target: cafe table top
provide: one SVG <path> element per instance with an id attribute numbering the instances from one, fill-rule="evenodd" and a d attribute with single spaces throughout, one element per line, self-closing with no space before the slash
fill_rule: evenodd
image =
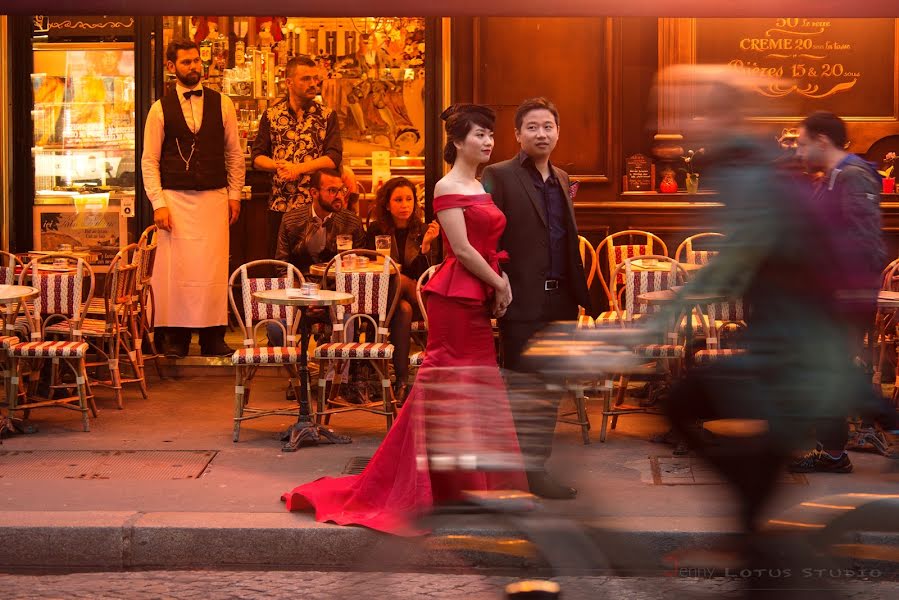
<path id="1" fill-rule="evenodd" d="M 270 304 L 304 307 L 319 307 L 350 304 L 354 301 L 355 297 L 351 294 L 329 290 L 318 290 L 314 296 L 287 296 L 287 289 L 276 289 L 274 290 L 265 290 L 254 292 L 253 296 L 257 301 Z"/>
<path id="2" fill-rule="evenodd" d="M 899 308 L 899 292 L 893 291 L 880 291 L 878 295 L 878 306 L 882 308 Z"/>
<path id="3" fill-rule="evenodd" d="M 638 259 L 632 259 L 630 263 L 634 271 L 657 271 L 661 270 L 666 271 L 670 271 L 673 263 L 665 262 L 647 262 L 643 259 L 636 258 Z M 678 265 L 686 271 L 695 271 L 704 267 L 706 265 L 691 263 L 683 263 L 683 262 Z"/>
<path id="4" fill-rule="evenodd" d="M 10 285 L 0 285 L 0 303 L 7 303 L 22 300 L 27 300 L 36 297 L 40 293 L 38 289 L 30 286 Z"/>
<path id="5" fill-rule="evenodd" d="M 691 294 L 687 296 L 679 296 L 678 293 L 682 286 L 675 286 L 670 289 L 647 292 L 637 296 L 639 302 L 652 305 L 662 305 L 670 303 L 677 299 L 688 302 L 698 304 L 714 302 L 720 302 L 726 300 L 725 296 L 709 294 Z"/>

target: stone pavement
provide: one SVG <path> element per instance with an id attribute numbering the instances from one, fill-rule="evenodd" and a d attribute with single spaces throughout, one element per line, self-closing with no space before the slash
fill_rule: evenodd
<path id="1" fill-rule="evenodd" d="M 265 598 L 269 600 L 342 600 L 374 598 L 440 600 L 500 600 L 504 586 L 516 578 L 470 574 L 455 574 L 256 571 L 146 571 L 33 576 L 27 575 L 0 575 L 0 586 L 6 599 L 19 600 L 69 598 L 149 600 L 202 598 L 208 600 L 245 599 Z M 740 580 L 732 578 L 663 578 L 635 577 L 603 577 L 557 577 L 566 599 L 680 600 L 690 598 L 718 598 L 739 597 Z M 839 592 L 839 597 L 854 600 L 889 600 L 899 596 L 899 583 L 855 580 L 833 584 Z M 811 590 L 819 588 L 821 583 L 812 582 L 804 589 Z"/>
<path id="2" fill-rule="evenodd" d="M 227 368 L 216 375 L 190 375 L 151 381 L 149 399 L 144 401 L 132 387 L 125 392 L 125 410 L 117 411 L 108 390 L 97 390 L 100 416 L 92 421 L 92 432 L 82 433 L 78 414 L 58 409 L 37 409 L 31 415 L 40 432 L 3 439 L 0 452 L 47 450 L 210 450 L 218 452 L 200 478 L 185 480 L 154 480 L 138 470 L 129 479 L 33 479 L 26 473 L 11 473 L 0 465 L 0 566 L 43 566 L 103 569 L 153 568 L 292 567 L 315 569 L 350 568 L 384 538 L 367 530 L 316 523 L 309 513 L 286 513 L 278 497 L 293 486 L 326 475 L 339 475 L 352 458 L 371 455 L 384 435 L 384 418 L 362 413 L 334 416 L 331 426 L 355 439 L 351 445 L 309 447 L 294 453 L 281 453 L 277 435 L 293 421 L 287 416 L 246 422 L 239 443 L 232 443 L 233 377 Z M 649 436 L 666 428 L 660 416 L 625 415 L 603 445 L 596 440 L 599 418 L 595 401 L 589 409 L 595 426 L 592 445 L 582 446 L 578 428 L 559 424 L 551 469 L 559 479 L 573 484 L 581 490 L 576 501 L 546 502 L 547 514 L 604 526 L 642 540 L 661 556 L 683 546 L 713 544 L 734 532 L 734 498 L 723 485 L 655 485 L 650 456 L 670 456 L 670 447 L 648 443 Z M 898 492 L 894 462 L 876 455 L 852 454 L 856 471 L 850 475 L 811 474 L 799 482 L 784 485 L 771 507 L 772 514 L 803 501 L 835 493 L 856 492 L 881 494 Z M 261 375 L 254 386 L 253 403 L 267 404 L 284 401 L 284 379 Z M 482 557 L 482 566 L 515 566 Z"/>

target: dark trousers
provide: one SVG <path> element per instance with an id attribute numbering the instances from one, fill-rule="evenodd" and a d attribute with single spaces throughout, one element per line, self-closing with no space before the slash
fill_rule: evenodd
<path id="1" fill-rule="evenodd" d="M 189 328 L 173 327 L 160 327 L 156 329 L 157 337 L 161 332 L 163 338 L 162 343 L 186 349 L 189 349 L 193 329 Z M 226 326 L 213 326 L 198 329 L 201 352 L 205 354 L 207 350 L 211 350 L 224 343 L 224 339 L 226 331 Z"/>
<path id="2" fill-rule="evenodd" d="M 551 453 L 555 427 L 561 395 L 557 394 L 549 394 L 541 398 L 518 398 L 519 394 L 511 393 L 512 410 L 522 452 L 525 458 L 527 470 L 542 471 Z M 500 340 L 503 356 L 503 366 L 506 370 L 523 372 L 522 354 L 531 338 L 552 321 L 572 320 L 577 317 L 577 304 L 566 286 L 558 289 L 546 291 L 540 319 L 528 321 L 519 321 L 504 319 L 500 321 Z"/>
<path id="3" fill-rule="evenodd" d="M 268 244 L 269 252 L 268 257 L 273 259 L 276 255 L 278 240 L 278 236 L 281 223 L 284 213 L 279 211 L 267 210 L 267 222 Z"/>

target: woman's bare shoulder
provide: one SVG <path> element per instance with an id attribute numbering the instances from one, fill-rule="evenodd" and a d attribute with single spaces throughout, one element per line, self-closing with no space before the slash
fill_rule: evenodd
<path id="1" fill-rule="evenodd" d="M 457 194 L 462 195 L 470 195 L 483 193 L 483 188 L 477 180 L 465 181 L 455 178 L 450 175 L 442 177 L 435 185 L 434 192 L 434 197 Z"/>

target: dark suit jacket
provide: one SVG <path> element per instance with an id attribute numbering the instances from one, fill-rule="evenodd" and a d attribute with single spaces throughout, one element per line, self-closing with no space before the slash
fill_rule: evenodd
<path id="1" fill-rule="evenodd" d="M 540 320 L 545 296 L 544 285 L 550 265 L 548 246 L 549 240 L 546 210 L 529 173 L 517 157 L 485 167 L 481 181 L 486 191 L 491 194 L 494 202 L 506 216 L 507 224 L 499 247 L 509 253 L 510 261 L 502 267 L 509 277 L 513 295 L 513 302 L 509 307 L 504 318 L 511 321 Z M 569 193 L 569 175 L 560 169 L 553 167 L 556 176 L 559 180 L 568 203 L 567 228 L 568 285 L 573 299 L 590 313 L 590 301 L 583 267 L 578 248 L 578 235 L 572 202 Z"/>
<path id="2" fill-rule="evenodd" d="M 308 274 L 313 259 L 306 247 L 307 234 L 312 222 L 312 203 L 308 202 L 285 213 L 280 226 L 275 259 L 291 263 L 297 267 L 304 275 Z M 335 213 L 325 222 L 326 240 L 325 246 L 317 259 L 322 262 L 328 261 L 337 254 L 336 236 L 342 234 L 349 234 L 353 236 L 353 248 L 364 248 L 365 235 L 360 218 L 354 213 L 345 209 Z"/>

